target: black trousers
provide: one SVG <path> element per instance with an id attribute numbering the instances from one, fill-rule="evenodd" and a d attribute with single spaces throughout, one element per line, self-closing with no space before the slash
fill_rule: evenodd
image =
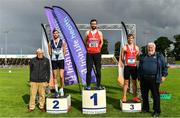
<path id="1" fill-rule="evenodd" d="M 153 108 L 154 112 L 160 113 L 161 112 L 160 107 L 160 97 L 159 90 L 160 84 L 158 83 L 156 83 L 156 79 L 151 77 L 147 78 L 143 78 L 140 82 L 142 96 L 143 102 L 142 109 L 148 111 L 149 111 L 149 103 L 148 98 L 149 98 L 148 96 L 149 90 L 151 91 L 153 99 Z"/>
<path id="2" fill-rule="evenodd" d="M 96 72 L 95 73 L 97 80 L 97 86 L 100 86 L 101 84 L 101 53 L 97 53 L 93 54 L 87 53 L 86 59 L 87 71 L 86 80 L 87 86 L 90 86 L 91 82 L 91 74 L 93 66 L 93 62 L 94 63 Z"/>

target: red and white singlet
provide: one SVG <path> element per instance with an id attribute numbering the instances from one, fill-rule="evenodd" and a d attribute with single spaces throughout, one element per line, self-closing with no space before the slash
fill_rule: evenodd
<path id="1" fill-rule="evenodd" d="M 100 48 L 101 41 L 98 31 L 96 33 L 92 34 L 90 30 L 89 33 L 87 36 L 87 46 L 86 44 L 87 52 L 90 53 L 100 53 L 101 51 L 101 46 Z"/>
<path id="2" fill-rule="evenodd" d="M 137 52 L 135 46 L 132 47 L 134 48 L 130 48 L 129 45 L 126 44 L 125 47 L 126 45 L 125 58 L 125 62 L 127 66 L 138 66 L 136 64 L 136 60 Z"/>

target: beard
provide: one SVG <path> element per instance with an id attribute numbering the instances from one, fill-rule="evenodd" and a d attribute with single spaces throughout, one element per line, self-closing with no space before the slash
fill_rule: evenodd
<path id="1" fill-rule="evenodd" d="M 54 36 L 54 39 L 56 39 L 60 36 Z"/>
<path id="2" fill-rule="evenodd" d="M 92 30 L 94 30 L 98 27 L 95 26 L 91 26 Z"/>
<path id="3" fill-rule="evenodd" d="M 128 41 L 128 44 L 132 44 L 134 42 L 132 41 Z"/>
<path id="4" fill-rule="evenodd" d="M 152 55 L 155 54 L 155 51 L 148 51 L 148 55 Z"/>

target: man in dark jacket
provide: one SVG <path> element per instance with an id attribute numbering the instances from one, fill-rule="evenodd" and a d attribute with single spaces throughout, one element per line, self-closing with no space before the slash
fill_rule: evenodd
<path id="1" fill-rule="evenodd" d="M 153 109 L 154 111 L 152 115 L 153 117 L 157 117 L 159 116 L 161 112 L 160 107 L 160 96 L 159 91 L 160 83 L 164 81 L 167 78 L 165 78 L 168 74 L 167 70 L 167 66 L 163 55 L 155 51 L 156 47 L 156 45 L 155 44 L 151 42 L 152 43 L 148 43 L 147 48 L 147 54 L 144 54 L 140 56 L 140 59 L 138 71 L 138 77 L 140 81 L 141 90 L 143 102 L 142 109 L 143 112 L 149 112 L 149 108 L 148 95 L 148 93 L 150 89 L 153 97 Z"/>
<path id="2" fill-rule="evenodd" d="M 35 100 L 37 92 L 38 92 L 39 96 L 39 107 L 42 112 L 46 111 L 45 110 L 44 108 L 45 102 L 45 89 L 49 82 L 50 74 L 50 69 L 49 60 L 45 57 L 44 56 L 43 51 L 40 49 L 39 48 L 36 52 L 37 56 L 30 61 L 30 98 L 28 112 L 32 112 L 35 108 Z"/>

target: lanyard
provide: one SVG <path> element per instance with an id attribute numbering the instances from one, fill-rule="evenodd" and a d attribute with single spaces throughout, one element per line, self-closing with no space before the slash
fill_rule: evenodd
<path id="1" fill-rule="evenodd" d="M 56 42 L 53 40 L 55 46 L 57 49 L 57 47 L 59 43 L 60 39 L 58 37 L 58 41 Z"/>
<path id="2" fill-rule="evenodd" d="M 91 29 L 90 33 L 91 32 L 93 38 L 95 38 L 95 34 L 97 33 L 97 30 L 92 31 Z"/>
<path id="3" fill-rule="evenodd" d="M 128 44 L 128 47 L 130 51 L 131 55 L 133 52 L 133 48 L 135 47 L 130 47 Z"/>

